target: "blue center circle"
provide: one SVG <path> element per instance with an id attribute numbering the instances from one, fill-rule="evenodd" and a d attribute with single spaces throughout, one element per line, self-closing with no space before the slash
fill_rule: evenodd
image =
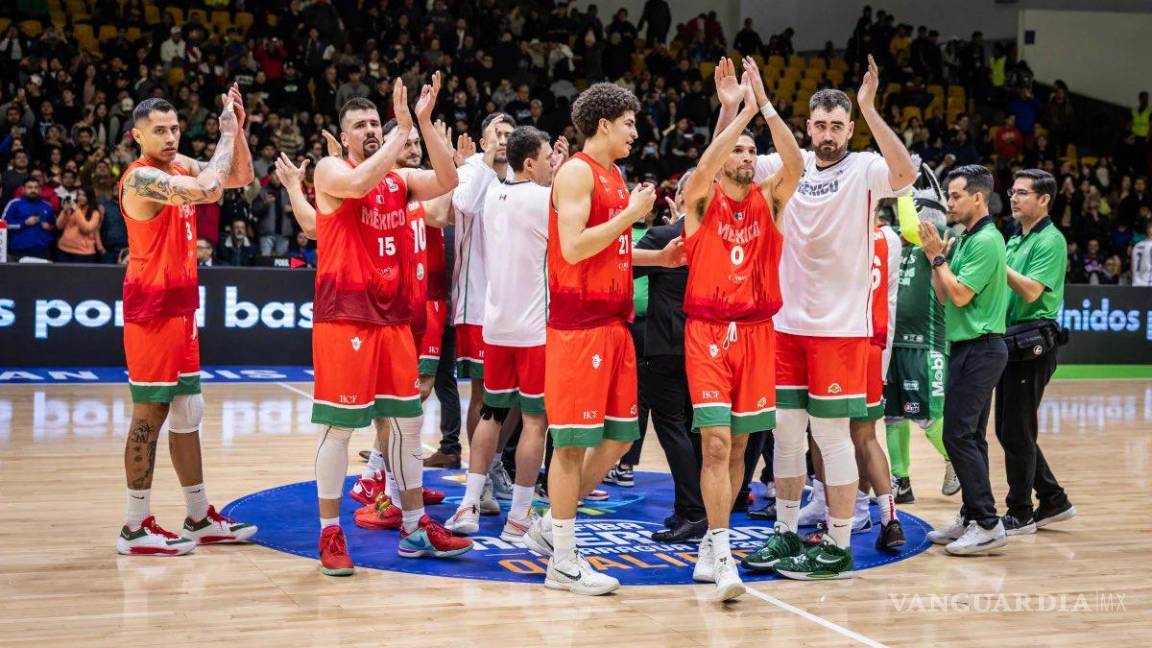
<path id="1" fill-rule="evenodd" d="M 618 578 L 625 585 L 690 585 L 697 544 L 663 544 L 651 540 L 651 533 L 663 529 L 663 519 L 673 511 L 673 483 L 668 473 L 636 472 L 634 488 L 602 486 L 610 494 L 608 500 L 582 503 L 577 523 L 577 545 L 593 566 Z M 342 502 L 341 519 L 348 541 L 350 555 L 357 566 L 390 571 L 456 578 L 542 584 L 547 561 L 519 545 L 499 540 L 509 502 L 501 501 L 502 515 L 481 517 L 479 533 L 471 536 L 475 549 L 455 559 L 402 558 L 397 555 L 399 531 L 365 530 L 355 526 L 353 515 L 359 505 L 347 495 Z M 319 531 L 315 481 L 289 484 L 253 493 L 228 504 L 222 512 L 238 520 L 255 524 L 260 528 L 252 542 L 279 551 L 317 560 Z M 874 568 L 917 555 L 931 546 L 925 535 L 933 528 L 921 519 L 900 511 L 907 542 L 898 553 L 878 551 L 874 547 L 880 513 L 872 506 L 873 530 L 852 536 L 852 547 L 856 570 Z M 464 493 L 464 472 L 426 469 L 424 485 L 445 491 L 445 501 L 427 508 L 427 513 L 441 523 L 454 512 Z M 772 521 L 752 519 L 742 512 L 731 517 L 731 547 L 736 555 L 759 548 L 772 531 Z M 747 581 L 770 580 L 780 576 L 741 571 Z M 764 505 L 762 485 L 754 483 L 758 506 Z M 356 483 L 354 475 L 346 480 L 345 493 Z"/>

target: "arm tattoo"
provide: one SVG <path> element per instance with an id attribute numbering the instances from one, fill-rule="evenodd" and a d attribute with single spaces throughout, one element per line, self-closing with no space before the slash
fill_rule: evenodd
<path id="1" fill-rule="evenodd" d="M 156 169 L 148 168 L 140 168 L 129 177 L 125 185 L 126 189 L 134 192 L 140 197 L 156 201 L 179 205 L 192 204 L 209 201 L 212 186 L 204 187 L 199 185 L 190 187 L 172 182 L 173 176 Z"/>

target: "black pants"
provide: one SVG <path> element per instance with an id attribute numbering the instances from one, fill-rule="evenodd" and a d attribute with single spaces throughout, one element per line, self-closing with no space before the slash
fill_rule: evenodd
<path id="1" fill-rule="evenodd" d="M 750 491 L 750 483 L 756 467 L 759 462 L 764 451 L 766 440 L 772 436 L 772 430 L 760 431 L 749 434 L 744 459 L 744 474 L 741 489 L 736 496 L 737 503 L 746 497 Z"/>
<path id="2" fill-rule="evenodd" d="M 985 529 L 992 529 L 998 522 L 994 498 L 990 487 L 986 433 L 992 402 L 993 391 L 1003 372 L 1007 361 L 1007 349 L 1002 337 L 989 336 L 953 344 L 947 370 L 943 425 L 943 442 L 961 485 L 963 501 L 961 512 L 965 522 L 974 520 Z"/>
<path id="3" fill-rule="evenodd" d="M 447 325 L 442 338 L 440 359 L 435 377 L 434 390 L 441 407 L 441 416 L 440 427 L 442 435 L 439 449 L 441 453 L 461 455 L 460 439 L 461 419 L 460 397 L 455 372 L 455 326 Z"/>
<path id="4" fill-rule="evenodd" d="M 638 390 L 638 420 L 640 436 L 620 460 L 621 464 L 632 466 L 638 464 L 648 425 L 649 417 L 649 407 L 644 398 L 644 390 L 642 386 Z M 647 366 L 647 360 L 644 356 L 645 345 L 644 340 L 645 325 L 646 317 L 637 317 L 630 328 L 636 354 L 638 384 L 643 385 L 645 381 L 651 380 Z"/>
<path id="5" fill-rule="evenodd" d="M 1009 486 L 1006 502 L 1008 513 L 1021 520 L 1026 520 L 1033 515 L 1032 491 L 1035 489 L 1039 503 L 1047 509 L 1060 510 L 1068 505 L 1068 499 L 1063 489 L 1057 481 L 1037 443 L 1038 429 L 1037 412 L 1046 387 L 1057 366 L 1057 352 L 1055 348 L 1044 356 L 1028 361 L 1008 363 L 999 382 L 995 400 L 996 410 L 995 430 L 1005 455 L 1006 474 Z"/>
<path id="6" fill-rule="evenodd" d="M 641 393 L 640 398 L 650 406 L 653 426 L 664 453 L 674 481 L 675 501 L 675 512 L 685 519 L 699 520 L 706 517 L 700 488 L 701 448 L 699 435 L 691 432 L 692 411 L 688 388 L 684 356 L 672 355 L 649 356 L 646 360 L 649 380 L 640 383 Z"/>

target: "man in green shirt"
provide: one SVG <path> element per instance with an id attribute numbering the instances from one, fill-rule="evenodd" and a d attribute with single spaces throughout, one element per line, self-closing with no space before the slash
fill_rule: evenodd
<path id="1" fill-rule="evenodd" d="M 994 389 L 1006 365 L 1008 353 L 1004 338 L 1008 288 L 1004 242 L 987 207 L 994 183 L 991 173 L 981 165 L 962 165 L 947 176 L 947 199 L 950 216 L 965 228 L 950 262 L 946 255 L 953 242 L 946 245 L 933 224 L 921 223 L 919 228 L 924 254 L 930 259 L 936 296 L 946 307 L 946 340 L 951 344 L 945 391 L 943 440 L 961 484 L 963 505 L 955 522 L 947 528 L 929 533 L 931 542 L 945 544 L 948 555 L 968 555 L 990 551 L 1006 544 L 1006 529 L 997 513 L 989 479 L 986 435 Z"/>
<path id="2" fill-rule="evenodd" d="M 1002 375 L 996 395 L 996 434 L 1004 450 L 1009 491 L 1006 498 L 1007 512 L 1002 519 L 1008 535 L 1032 534 L 1040 527 L 1074 517 L 1076 511 L 1054 475 L 1037 443 L 1038 426 L 1037 413 L 1044 391 L 1057 365 L 1056 341 L 1058 328 L 1055 321 L 1064 298 L 1064 282 L 1067 265 L 1066 240 L 1047 214 L 1058 188 L 1052 175 L 1037 168 L 1017 171 L 1009 195 L 1013 215 L 1021 229 L 1007 244 L 1007 283 L 1011 290 L 1008 296 L 1006 323 L 1010 339 L 1021 341 L 1010 345 L 1031 352 L 1026 358 L 1010 361 Z M 1040 506 L 1033 510 L 1032 493 L 1035 489 Z"/>

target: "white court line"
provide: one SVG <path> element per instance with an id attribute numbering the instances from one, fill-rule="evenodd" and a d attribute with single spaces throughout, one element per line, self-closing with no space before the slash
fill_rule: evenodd
<path id="1" fill-rule="evenodd" d="M 274 383 L 279 386 L 311 400 L 313 399 L 313 395 L 292 386 L 286 383 L 280 382 Z M 438 449 L 422 442 L 422 448 L 427 451 L 435 453 Z"/>
<path id="2" fill-rule="evenodd" d="M 787 603 L 751 587 L 747 587 L 748 593 L 764 601 L 808 620 L 846 637 L 873 648 L 889 648 L 883 644 L 812 613 Z"/>

